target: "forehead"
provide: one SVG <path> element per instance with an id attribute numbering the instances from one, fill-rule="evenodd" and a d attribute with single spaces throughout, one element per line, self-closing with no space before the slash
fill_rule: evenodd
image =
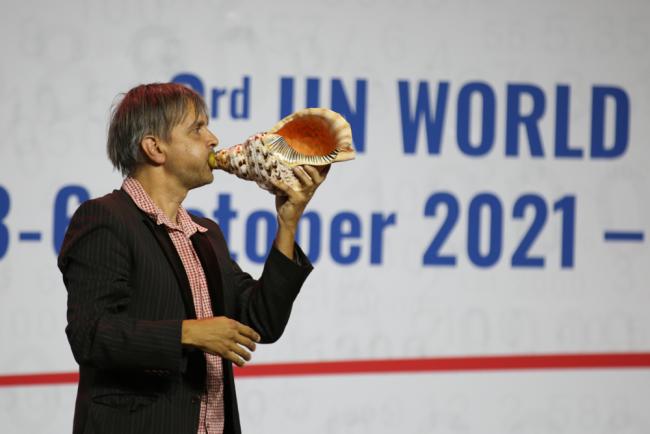
<path id="1" fill-rule="evenodd" d="M 199 106 L 192 102 L 187 102 L 185 106 L 182 119 L 180 125 L 190 126 L 198 122 L 202 122 L 207 123 L 208 119 L 203 107 Z"/>

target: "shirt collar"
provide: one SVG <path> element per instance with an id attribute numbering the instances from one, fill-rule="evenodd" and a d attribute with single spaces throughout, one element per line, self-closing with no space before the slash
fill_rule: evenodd
<path id="1" fill-rule="evenodd" d="M 156 225 L 165 225 L 168 229 L 182 231 L 188 238 L 198 231 L 202 233 L 207 232 L 206 228 L 194 222 L 187 211 L 180 205 L 177 214 L 177 222 L 172 222 L 162 210 L 155 203 L 137 180 L 131 177 L 128 177 L 123 181 L 122 188 L 133 200 L 137 206 L 151 218 L 156 221 Z"/>

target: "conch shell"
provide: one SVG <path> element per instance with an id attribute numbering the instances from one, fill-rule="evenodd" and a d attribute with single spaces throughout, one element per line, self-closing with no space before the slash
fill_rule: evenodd
<path id="1" fill-rule="evenodd" d="M 352 144 L 352 132 L 349 124 L 339 113 L 323 108 L 309 108 L 293 113 L 280 121 L 266 133 L 257 134 L 248 138 L 245 142 L 217 152 L 210 155 L 209 164 L 214 169 L 221 169 L 243 179 L 255 181 L 260 187 L 275 194 L 279 192 L 269 180 L 281 180 L 294 189 L 298 189 L 301 183 L 293 174 L 292 167 L 300 165 L 321 166 L 354 159 L 356 154 Z"/>

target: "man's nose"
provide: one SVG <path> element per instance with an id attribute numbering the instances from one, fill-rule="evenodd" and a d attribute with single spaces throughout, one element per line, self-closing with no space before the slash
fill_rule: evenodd
<path id="1" fill-rule="evenodd" d="M 218 138 L 212 131 L 208 130 L 209 136 L 209 146 L 212 147 L 217 147 L 219 143 L 219 139 Z"/>

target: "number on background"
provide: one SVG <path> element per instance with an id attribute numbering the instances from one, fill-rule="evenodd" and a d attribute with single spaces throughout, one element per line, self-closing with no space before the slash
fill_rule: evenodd
<path id="1" fill-rule="evenodd" d="M 70 200 L 74 198 L 77 203 L 75 209 L 82 203 L 90 198 L 90 195 L 84 187 L 75 185 L 63 187 L 58 193 L 55 199 L 54 207 L 53 230 L 53 240 L 55 252 L 59 253 L 69 223 L 74 210 L 69 211 Z"/>
<path id="2" fill-rule="evenodd" d="M 503 235 L 504 227 L 503 206 L 499 198 L 494 193 L 480 193 L 471 199 L 468 209 L 467 228 L 467 254 L 472 264 L 478 267 L 492 267 L 500 260 L 503 247 Z M 523 219 L 528 208 L 532 208 L 533 214 L 532 222 L 512 255 L 511 267 L 524 267 L 545 268 L 545 256 L 531 256 L 529 252 L 545 226 L 549 212 L 549 207 L 544 198 L 536 194 L 524 194 L 516 200 L 512 213 L 513 219 Z M 440 252 L 459 219 L 460 208 L 458 200 L 451 192 L 433 193 L 426 202 L 424 213 L 426 217 L 435 217 L 440 206 L 446 207 L 447 213 L 440 227 L 423 256 L 423 265 L 456 266 L 457 255 L 442 255 Z M 555 211 L 561 213 L 562 223 L 561 246 L 561 268 L 570 268 L 574 267 L 576 196 L 565 196 L 553 204 Z"/>
<path id="3" fill-rule="evenodd" d="M 562 243 L 561 266 L 563 268 L 572 268 L 574 264 L 575 231 L 575 214 L 576 200 L 575 196 L 565 196 L 554 204 L 554 210 L 562 213 Z"/>
<path id="4" fill-rule="evenodd" d="M 468 254 L 471 262 L 480 267 L 489 267 L 494 265 L 500 258 L 502 249 L 503 215 L 502 206 L 498 198 L 492 194 L 484 193 L 476 196 L 470 203 L 469 210 L 468 233 Z M 490 220 L 488 243 L 488 250 L 486 254 L 482 254 L 480 250 L 481 208 L 487 208 L 489 212 Z"/>
<path id="5" fill-rule="evenodd" d="M 3 223 L 5 218 L 7 217 L 10 209 L 10 197 L 6 189 L 0 186 L 0 260 L 6 255 L 9 245 L 9 231 L 6 225 Z"/>
<path id="6" fill-rule="evenodd" d="M 456 266 L 456 257 L 452 255 L 443 256 L 439 254 L 442 246 L 450 234 L 458 218 L 459 212 L 459 205 L 457 200 L 452 194 L 446 193 L 437 193 L 430 196 L 425 205 L 425 216 L 435 217 L 438 205 L 445 205 L 447 209 L 447 215 L 440 229 L 424 254 L 423 261 L 423 265 L 437 265 Z"/>
<path id="7" fill-rule="evenodd" d="M 545 260 L 544 257 L 532 257 L 528 255 L 530 249 L 545 225 L 548 212 L 544 199 L 536 195 L 530 194 L 521 196 L 516 202 L 513 211 L 513 217 L 519 219 L 523 218 L 526 208 L 530 206 L 534 208 L 534 218 L 527 232 L 512 256 L 511 263 L 513 267 L 544 267 Z"/>

